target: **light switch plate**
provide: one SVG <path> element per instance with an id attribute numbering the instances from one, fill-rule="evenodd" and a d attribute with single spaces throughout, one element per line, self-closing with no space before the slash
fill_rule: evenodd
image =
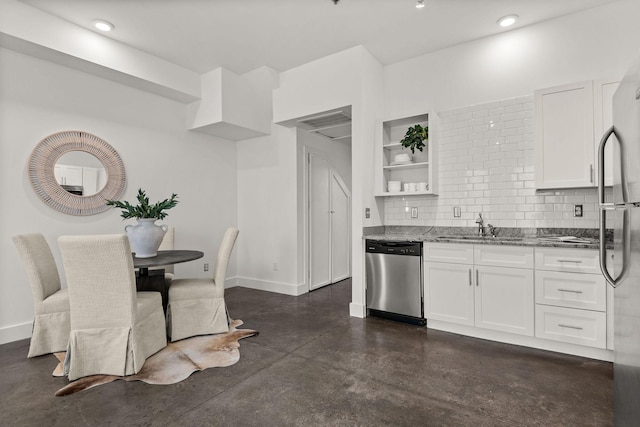
<path id="1" fill-rule="evenodd" d="M 365 208 L 365 218 L 368 218 L 366 219 L 370 218 L 370 208 Z"/>
<path id="2" fill-rule="evenodd" d="M 461 207 L 454 207 L 453 210 L 453 216 L 457 218 L 461 217 Z"/>
<path id="3" fill-rule="evenodd" d="M 418 208 L 416 207 L 412 207 L 411 210 L 411 218 L 418 218 Z"/>

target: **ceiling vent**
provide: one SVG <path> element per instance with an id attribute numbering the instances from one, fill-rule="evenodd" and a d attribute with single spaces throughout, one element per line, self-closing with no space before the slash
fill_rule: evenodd
<path id="1" fill-rule="evenodd" d="M 351 117 L 349 111 L 339 110 L 338 111 L 328 112 L 304 118 L 297 121 L 298 126 L 306 130 L 320 135 L 333 140 L 339 140 L 346 141 L 351 139 Z"/>

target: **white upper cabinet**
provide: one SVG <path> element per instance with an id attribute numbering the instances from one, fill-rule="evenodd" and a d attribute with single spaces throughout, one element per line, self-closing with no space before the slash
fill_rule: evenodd
<path id="1" fill-rule="evenodd" d="M 591 187 L 595 185 L 595 164 L 593 144 L 594 139 L 593 110 L 593 86 L 591 81 L 578 83 L 535 91 L 536 122 L 537 126 L 536 163 L 536 189 L 557 188 Z"/>
<path id="2" fill-rule="evenodd" d="M 58 184 L 62 185 L 66 185 L 83 186 L 83 168 L 79 166 L 70 165 L 66 165 L 56 164 L 54 168 L 54 175 Z"/>
<path id="3" fill-rule="evenodd" d="M 536 148 L 536 188 L 543 189 L 593 187 L 597 186 L 597 154 L 600 137 L 612 122 L 612 98 L 619 82 L 601 81 L 585 81 L 577 83 L 539 90 L 535 92 L 536 120 L 537 131 Z M 612 180 L 611 167 L 605 167 L 605 183 L 611 186 Z M 607 162 L 611 165 L 611 155 L 609 150 Z"/>

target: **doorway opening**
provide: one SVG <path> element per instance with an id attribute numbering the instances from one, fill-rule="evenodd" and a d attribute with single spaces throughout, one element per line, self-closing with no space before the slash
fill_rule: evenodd
<path id="1" fill-rule="evenodd" d="M 352 219 L 351 204 L 351 125 L 350 108 L 345 108 L 298 119 L 298 127 L 307 132 L 300 132 L 299 139 L 302 143 L 305 187 L 303 204 L 304 208 L 304 218 L 306 281 L 310 291 L 351 278 L 351 223 Z"/>

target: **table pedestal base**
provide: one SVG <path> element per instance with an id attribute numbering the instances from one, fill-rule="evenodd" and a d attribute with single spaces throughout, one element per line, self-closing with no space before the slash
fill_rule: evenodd
<path id="1" fill-rule="evenodd" d="M 150 270 L 146 268 L 141 268 L 136 274 L 136 287 L 137 291 L 150 291 L 161 292 L 163 309 L 166 315 L 168 301 L 168 287 L 166 286 L 165 275 L 165 269 L 156 269 Z"/>

